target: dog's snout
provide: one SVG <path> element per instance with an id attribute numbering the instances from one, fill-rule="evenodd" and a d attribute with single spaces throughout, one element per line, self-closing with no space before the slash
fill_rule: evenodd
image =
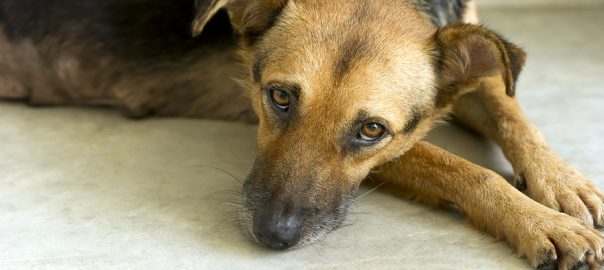
<path id="1" fill-rule="evenodd" d="M 254 233 L 259 242 L 273 249 L 281 250 L 289 248 L 297 244 L 301 237 L 302 231 L 302 226 L 301 213 L 289 213 L 281 211 L 276 211 L 266 209 L 268 210 L 260 210 L 254 222 Z"/>
<path id="2" fill-rule="evenodd" d="M 290 161 L 289 155 L 298 154 L 288 149 L 277 148 L 279 153 L 270 155 L 270 160 L 266 157 L 258 157 L 243 186 L 243 199 L 245 210 L 241 212 L 246 231 L 253 237 L 256 242 L 271 249 L 282 250 L 296 246 L 305 245 L 321 239 L 329 232 L 340 226 L 346 215 L 347 210 L 353 197 L 350 193 L 354 194 L 357 190 L 356 186 L 349 187 L 347 181 L 339 181 L 343 174 L 340 169 L 326 166 L 327 162 L 321 158 L 313 158 L 311 162 L 307 161 L 300 163 Z M 289 154 L 285 157 L 277 156 L 284 153 Z"/>

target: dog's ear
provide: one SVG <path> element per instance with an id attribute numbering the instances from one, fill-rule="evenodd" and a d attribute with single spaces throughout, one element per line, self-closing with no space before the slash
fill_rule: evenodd
<path id="1" fill-rule="evenodd" d="M 195 0 L 195 6 L 197 13 L 192 24 L 192 33 L 194 37 L 200 35 L 207 24 L 212 18 L 217 13 L 222 9 L 226 9 L 233 25 L 237 24 L 233 21 L 239 21 L 243 10 L 241 10 L 244 6 L 244 2 L 248 2 L 241 0 Z"/>
<path id="2" fill-rule="evenodd" d="M 282 10 L 287 3 L 287 0 L 212 0 L 208 6 L 207 1 L 201 0 L 196 0 L 196 7 L 198 11 L 192 25 L 192 31 L 193 37 L 201 34 L 205 26 L 216 13 L 222 9 L 226 9 L 230 19 L 231 23 L 234 27 L 243 37 L 245 42 L 248 44 L 255 42 L 259 36 L 272 26 L 278 18 Z"/>
<path id="3" fill-rule="evenodd" d="M 516 83 L 526 58 L 525 52 L 514 44 L 508 42 L 495 33 L 481 26 L 468 24 L 457 24 L 438 29 L 433 38 L 437 57 L 435 62 L 439 88 L 438 103 L 442 107 L 461 95 L 459 91 L 466 84 L 477 82 L 482 77 L 501 75 L 508 96 L 514 96 Z"/>

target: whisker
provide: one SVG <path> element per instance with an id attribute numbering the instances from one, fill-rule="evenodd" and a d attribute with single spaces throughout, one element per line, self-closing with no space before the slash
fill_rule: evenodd
<path id="1" fill-rule="evenodd" d="M 356 212 L 358 211 L 351 211 L 348 213 L 355 215 L 359 215 L 372 214 L 372 212 L 364 211 Z"/>
<path id="2" fill-rule="evenodd" d="M 381 183 L 375 187 L 359 196 L 356 197 L 356 201 L 357 200 L 368 194 L 377 189 L 383 185 L 387 183 L 385 182 L 383 182 Z"/>
<path id="3" fill-rule="evenodd" d="M 242 194 L 238 191 L 230 190 L 219 190 L 221 191 L 216 191 L 208 194 L 204 196 L 206 199 L 212 201 L 228 201 L 239 202 L 241 199 Z"/>
<path id="4" fill-rule="evenodd" d="M 242 207 L 243 205 L 244 204 L 234 202 L 230 202 L 224 201 L 222 202 L 218 202 L 215 204 L 224 204 L 229 206 L 238 207 Z"/>
<path id="5" fill-rule="evenodd" d="M 341 227 L 347 227 L 355 225 L 357 223 L 358 219 L 355 218 L 354 220 L 347 219 L 344 223 L 339 226 Z"/>
<path id="6" fill-rule="evenodd" d="M 226 170 L 221 168 L 208 165 L 189 165 L 186 167 L 202 167 L 214 169 L 224 173 L 225 174 L 232 177 L 234 179 L 242 185 L 244 184 L 244 181 L 240 178 L 227 171 Z"/>
<path id="7" fill-rule="evenodd" d="M 241 191 L 235 190 L 220 190 L 222 191 L 218 191 L 214 192 L 214 195 L 218 195 L 222 194 L 229 195 L 241 195 Z"/>
<path id="8" fill-rule="evenodd" d="M 379 173 L 379 172 L 383 171 L 383 167 L 381 166 L 379 167 L 377 167 L 370 170 L 370 173 Z"/>

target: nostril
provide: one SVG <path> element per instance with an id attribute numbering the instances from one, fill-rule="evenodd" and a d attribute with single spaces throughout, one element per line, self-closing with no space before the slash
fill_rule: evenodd
<path id="1" fill-rule="evenodd" d="M 257 241 L 273 249 L 281 250 L 289 248 L 294 245 L 296 241 L 290 241 L 287 239 L 283 239 L 284 236 L 279 234 L 278 232 L 273 233 L 269 232 L 263 232 L 263 233 L 256 231 L 254 233 L 256 237 Z"/>
<path id="2" fill-rule="evenodd" d="M 289 248 L 290 246 L 289 242 L 273 242 L 268 244 L 268 246 L 272 248 L 272 249 L 281 250 Z"/>

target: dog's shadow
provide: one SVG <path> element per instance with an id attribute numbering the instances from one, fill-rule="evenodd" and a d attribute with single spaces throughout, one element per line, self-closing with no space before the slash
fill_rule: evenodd
<path id="1" fill-rule="evenodd" d="M 492 170 L 503 176 L 506 180 L 511 181 L 514 175 L 513 170 L 500 149 L 495 143 L 478 134 L 468 130 L 456 124 L 446 123 L 435 128 L 429 133 L 425 140 L 434 144 L 468 160 L 479 165 Z"/>

